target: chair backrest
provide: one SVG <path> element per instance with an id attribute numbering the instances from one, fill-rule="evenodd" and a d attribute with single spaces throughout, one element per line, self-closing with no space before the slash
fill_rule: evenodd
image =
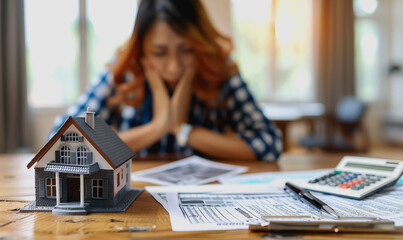
<path id="1" fill-rule="evenodd" d="M 336 108 L 336 113 L 335 113 L 337 120 L 343 123 L 352 124 L 360 122 L 364 114 L 365 110 L 365 104 L 361 101 L 355 97 L 351 96 L 346 96 L 341 99 L 338 104 Z"/>

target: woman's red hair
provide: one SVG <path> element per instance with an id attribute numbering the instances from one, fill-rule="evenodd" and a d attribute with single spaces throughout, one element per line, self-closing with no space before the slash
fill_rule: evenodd
<path id="1" fill-rule="evenodd" d="M 213 100 L 218 97 L 221 87 L 232 75 L 236 74 L 238 70 L 236 64 L 230 61 L 230 54 L 233 48 L 232 42 L 230 38 L 223 35 L 214 28 L 203 7 L 198 1 L 191 1 L 194 5 L 197 17 L 197 25 L 190 21 L 182 20 L 184 25 L 182 29 L 177 30 L 173 25 L 173 29 L 188 42 L 192 48 L 195 55 L 197 67 L 197 73 L 195 78 L 194 87 L 195 93 L 207 104 L 211 104 Z M 135 106 L 139 104 L 144 100 L 145 92 L 145 78 L 143 68 L 141 64 L 142 50 L 142 40 L 145 36 L 140 36 L 139 30 L 141 22 L 137 20 L 131 37 L 118 51 L 116 61 L 108 66 L 114 76 L 114 80 L 118 87 L 118 92 L 120 95 L 115 103 L 123 101 L 129 105 Z M 135 81 L 129 82 L 123 82 L 123 75 L 129 72 L 134 75 Z M 143 2 L 148 2 L 149 0 Z"/>

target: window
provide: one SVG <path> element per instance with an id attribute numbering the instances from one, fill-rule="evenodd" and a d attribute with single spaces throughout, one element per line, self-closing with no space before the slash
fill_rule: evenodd
<path id="1" fill-rule="evenodd" d="M 110 61 L 118 46 L 119 48 L 130 36 L 133 29 L 135 19 L 135 15 L 137 11 L 137 0 L 121 0 L 117 1 L 103 0 L 87 0 L 87 22 L 88 26 L 87 31 L 88 47 L 88 75 L 89 79 L 96 77 L 104 67 L 106 63 Z"/>
<path id="2" fill-rule="evenodd" d="M 80 146 L 77 150 L 76 155 L 77 153 L 77 164 L 79 165 L 83 165 L 87 164 L 87 151 L 86 147 L 82 146 Z"/>
<path id="3" fill-rule="evenodd" d="M 117 173 L 117 186 L 120 186 L 120 173 L 121 172 Z"/>
<path id="4" fill-rule="evenodd" d="M 247 1 L 241 0 L 231 0 L 231 12 L 232 30 L 235 49 L 233 57 L 238 64 L 241 73 L 249 88 L 259 101 L 275 101 L 280 102 L 315 101 L 312 59 L 312 1 L 302 0 L 251 0 Z"/>
<path id="5" fill-rule="evenodd" d="M 110 61 L 115 51 L 130 35 L 133 27 L 137 6 L 137 0 L 121 0 L 117 1 L 103 0 L 41 0 L 31 1 L 25 0 L 26 47 L 28 92 L 28 102 L 30 106 L 35 108 L 58 107 L 69 105 L 74 102 L 87 86 L 90 80 L 101 72 L 106 63 Z"/>
<path id="6" fill-rule="evenodd" d="M 70 147 L 66 145 L 62 145 L 60 149 L 60 159 L 61 163 L 66 164 L 71 164 L 71 160 Z"/>
<path id="7" fill-rule="evenodd" d="M 54 178 L 46 178 L 46 197 L 48 197 L 52 198 L 56 197 L 56 179 Z"/>
<path id="8" fill-rule="evenodd" d="M 126 182 L 129 182 L 129 168 L 128 170 L 129 166 L 129 163 L 126 163 Z"/>
<path id="9" fill-rule="evenodd" d="M 65 134 L 62 140 L 70 142 L 79 142 L 83 141 L 83 138 L 76 133 L 74 132 L 70 132 L 66 134 Z"/>
<path id="10" fill-rule="evenodd" d="M 104 180 L 102 179 L 93 179 L 92 182 L 92 198 L 98 199 L 103 198 L 104 198 Z"/>
<path id="11" fill-rule="evenodd" d="M 388 51 L 387 47 L 388 43 L 386 39 L 382 39 L 382 36 L 387 36 L 388 24 L 383 22 L 387 18 L 383 16 L 388 7 L 389 1 L 365 0 L 354 0 L 355 24 L 355 52 L 356 84 L 357 96 L 364 101 L 369 102 L 379 100 L 384 83 L 382 81 L 385 66 L 382 63 L 389 61 L 386 54 Z"/>

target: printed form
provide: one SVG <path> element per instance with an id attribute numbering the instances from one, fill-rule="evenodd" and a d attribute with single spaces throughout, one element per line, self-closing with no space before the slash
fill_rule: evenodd
<path id="1" fill-rule="evenodd" d="M 263 184 L 250 184 L 245 185 L 210 185 L 186 187 L 147 187 L 146 190 L 150 192 L 169 212 L 173 231 L 179 231 L 215 230 L 248 229 L 249 224 L 254 224 L 262 222 L 261 217 L 266 216 L 291 216 L 312 217 L 317 219 L 321 217 L 320 212 L 308 205 L 294 199 L 281 188 Z M 403 226 L 403 187 L 394 187 L 368 198 L 361 200 L 356 200 L 318 193 L 313 194 L 331 206 L 342 217 L 354 217 L 381 218 L 395 221 L 395 227 Z"/>
<path id="2" fill-rule="evenodd" d="M 191 156 L 189 157 L 156 167 L 132 173 L 132 180 L 139 181 L 143 181 L 163 185 L 198 185 L 213 182 L 224 177 L 229 177 L 249 171 L 247 167 L 229 164 L 220 163 L 212 161 L 196 156 Z"/>

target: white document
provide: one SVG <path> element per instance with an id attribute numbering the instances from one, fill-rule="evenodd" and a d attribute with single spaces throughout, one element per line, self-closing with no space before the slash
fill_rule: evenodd
<path id="1" fill-rule="evenodd" d="M 304 171 L 274 172 L 267 172 L 259 173 L 245 174 L 237 176 L 229 176 L 221 177 L 218 181 L 224 184 L 256 184 L 261 183 L 266 184 L 270 183 L 272 185 L 279 186 L 283 186 L 286 181 L 292 181 L 297 182 L 300 178 L 301 180 L 312 179 L 321 176 L 335 170 L 331 168 L 327 169 L 321 169 Z M 396 182 L 395 186 L 403 186 L 403 176 Z"/>
<path id="2" fill-rule="evenodd" d="M 395 186 L 386 189 L 376 194 L 370 196 L 362 200 L 358 200 L 340 197 L 323 193 L 315 192 L 310 192 L 317 197 L 325 202 L 330 206 L 334 208 L 341 216 L 352 216 L 375 217 L 391 220 L 395 222 L 395 227 L 403 227 L 403 186 Z"/>
<path id="3" fill-rule="evenodd" d="M 270 187 L 283 187 L 286 181 L 296 180 L 301 179 L 308 179 L 313 178 L 317 176 L 322 175 L 327 173 L 334 169 L 320 169 L 316 170 L 301 171 L 279 172 L 269 172 L 248 174 L 238 175 L 231 175 L 227 176 L 219 177 L 219 182 L 226 184 L 231 184 L 240 187 L 236 184 L 270 184 L 269 188 Z M 176 188 L 171 189 L 164 187 L 144 187 L 168 212 L 168 203 L 166 195 L 167 191 L 175 191 Z M 206 185 L 206 191 L 211 191 L 210 187 Z M 244 189 L 249 189 L 249 187 L 245 187 Z M 218 184 L 215 188 L 218 188 Z"/>
<path id="4" fill-rule="evenodd" d="M 308 205 L 294 199 L 284 192 L 282 188 L 272 186 L 263 184 L 246 184 L 242 185 L 217 185 L 169 187 L 147 187 L 146 190 L 150 192 L 154 197 L 159 196 L 165 196 L 159 199 L 160 203 L 169 211 L 173 231 L 223 230 L 236 229 L 247 229 L 249 224 L 254 223 L 259 223 L 262 216 L 307 216 L 320 218 L 320 212 Z M 335 209 L 338 214 L 343 217 L 354 217 L 381 218 L 395 221 L 395 227 L 403 226 L 403 203 L 401 200 L 403 197 L 403 187 L 394 187 L 374 195 L 363 200 L 356 200 L 318 193 L 312 193 Z"/>
<path id="5" fill-rule="evenodd" d="M 245 192 L 252 191 L 252 192 L 259 191 L 252 187 L 252 188 L 246 185 L 233 185 L 227 184 L 229 185 L 215 184 L 210 184 L 208 185 L 201 185 L 196 188 L 194 186 L 146 186 L 145 188 L 154 198 L 158 202 L 168 211 L 168 203 L 167 194 L 171 192 L 177 193 L 178 190 L 186 192 L 192 192 L 196 189 L 196 191 L 211 192 L 230 192 L 236 189 L 241 192 Z M 280 190 L 276 187 L 272 187 L 271 185 L 267 185 L 268 189 L 264 186 L 262 187 L 262 191 L 272 191 L 277 192 Z"/>
<path id="6" fill-rule="evenodd" d="M 212 161 L 196 156 L 190 156 L 190 157 L 157 167 L 137 172 L 133 172 L 131 176 L 133 180 L 143 181 L 163 185 L 196 185 L 208 183 L 218 180 L 220 177 L 236 175 L 248 171 L 248 167 L 220 163 Z"/>
<path id="7" fill-rule="evenodd" d="M 319 169 L 317 170 L 300 171 L 278 172 L 265 172 L 261 173 L 245 174 L 237 176 L 230 176 L 222 177 L 218 180 L 224 184 L 256 184 L 261 183 L 266 184 L 271 183 L 271 185 L 282 186 L 285 184 L 279 185 L 286 180 L 288 180 L 309 179 L 314 178 L 318 176 L 323 175 L 334 170 L 332 169 Z"/>

